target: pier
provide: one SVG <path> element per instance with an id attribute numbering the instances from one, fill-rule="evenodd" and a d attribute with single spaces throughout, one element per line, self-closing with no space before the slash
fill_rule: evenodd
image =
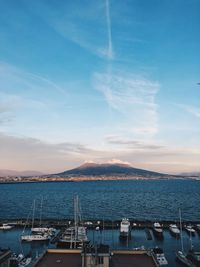
<path id="1" fill-rule="evenodd" d="M 93 220 L 87 219 L 89 220 L 83 220 L 81 224 L 85 226 L 89 229 L 96 229 L 98 226 L 100 231 L 105 229 L 119 229 L 121 220 L 120 222 L 120 220 L 111 221 L 113 220 Z M 70 219 L 59 220 L 51 219 L 43 219 L 41 223 L 39 219 L 35 219 L 34 222 L 35 227 L 40 226 L 46 226 L 53 227 L 57 229 L 61 229 L 65 227 L 69 227 L 73 225 L 74 221 Z M 26 225 L 27 227 L 31 227 L 31 221 L 27 222 L 27 219 L 23 218 L 24 219 L 6 219 L 4 220 L 0 219 L 0 225 L 4 223 L 15 226 L 16 227 L 23 227 Z M 155 221 L 142 221 L 130 219 L 130 224 L 133 231 L 134 228 L 141 229 L 145 229 L 152 228 L 152 226 Z M 155 220 L 161 224 L 163 229 L 165 229 L 169 228 L 169 225 L 174 223 L 179 224 L 179 222 L 175 221 L 169 221 Z M 189 225 L 195 225 L 200 224 L 200 221 L 182 221 L 182 226 Z"/>

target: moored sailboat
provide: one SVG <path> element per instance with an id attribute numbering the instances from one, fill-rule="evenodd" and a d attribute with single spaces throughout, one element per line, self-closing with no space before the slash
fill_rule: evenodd
<path id="1" fill-rule="evenodd" d="M 78 248 L 82 248 L 84 243 L 89 243 L 89 241 L 87 237 L 87 228 L 83 226 L 81 226 L 81 216 L 80 211 L 79 200 L 78 196 L 75 196 L 74 201 L 74 225 L 65 229 L 58 240 L 57 245 L 57 247 L 71 248 L 72 249 Z"/>
<path id="2" fill-rule="evenodd" d="M 183 243 L 182 230 L 181 212 L 180 208 L 179 210 L 180 224 L 180 234 L 181 246 L 181 250 L 177 251 L 176 254 L 176 258 L 182 263 L 186 266 L 193 267 L 195 267 L 192 263 L 187 257 L 187 255 L 184 251 Z"/>
<path id="3" fill-rule="evenodd" d="M 21 236 L 21 241 L 25 241 L 29 242 L 34 241 L 47 241 L 51 238 L 49 234 L 48 233 L 44 233 L 38 234 L 40 233 L 35 234 L 31 234 L 25 235 L 25 230 L 26 224 L 25 226 Z M 31 229 L 35 228 L 34 227 L 34 223 L 35 207 L 35 201 L 34 199 L 33 206 L 32 222 L 32 226 Z"/>

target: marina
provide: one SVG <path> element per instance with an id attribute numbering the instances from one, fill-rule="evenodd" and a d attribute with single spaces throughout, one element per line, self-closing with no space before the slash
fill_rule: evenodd
<path id="1" fill-rule="evenodd" d="M 103 244 L 109 247 L 110 250 L 133 251 L 145 251 L 153 253 L 153 249 L 158 248 L 164 252 L 154 256 L 156 262 L 160 262 L 166 263 L 163 257 L 163 253 L 169 266 L 172 267 L 183 266 L 183 259 L 187 259 L 188 255 L 193 256 L 190 252 L 192 246 L 195 253 L 195 257 L 198 258 L 198 251 L 200 251 L 199 240 L 199 227 L 200 223 L 198 207 L 191 197 L 191 203 L 195 204 L 197 208 L 191 206 L 186 210 L 184 206 L 182 210 L 182 219 L 179 224 L 178 206 L 173 206 L 174 211 L 172 217 L 170 208 L 164 208 L 169 194 L 181 202 L 184 194 L 184 186 L 179 194 L 173 194 L 174 183 L 181 186 L 178 181 L 140 181 L 115 181 L 102 182 L 81 183 L 78 187 L 76 183 L 55 183 L 37 184 L 31 185 L 32 191 L 37 197 L 30 199 L 31 194 L 27 195 L 20 194 L 20 202 L 17 189 L 25 192 L 30 188 L 30 184 L 4 185 L 0 198 L 6 206 L 9 202 L 10 208 L 6 210 L 3 205 L 0 214 L 0 247 L 5 248 L 9 248 L 17 255 L 24 255 L 23 262 L 29 261 L 29 254 L 34 261 L 49 249 L 57 250 L 77 249 L 81 252 L 87 244 L 93 247 Z M 154 202 L 155 207 L 152 207 L 152 201 L 149 201 L 149 195 L 154 192 L 153 200 L 159 194 L 161 189 L 165 188 L 161 197 L 165 200 L 161 206 Z M 196 186 L 196 181 L 188 181 L 186 186 L 195 188 L 196 192 L 196 199 L 198 199 L 199 190 Z M 147 214 L 139 207 L 145 203 L 147 207 L 150 215 L 147 220 Z M 8 192 L 7 196 L 7 204 L 3 196 L 5 191 L 12 192 L 12 203 Z M 113 257 L 113 262 L 118 256 L 121 260 L 124 256 L 120 254 Z M 89 198 L 93 200 L 92 205 L 88 204 Z M 58 200 L 52 204 L 53 197 Z M 141 193 L 146 196 L 141 200 Z M 31 205 L 23 205 L 24 201 Z M 117 201 L 110 201 L 110 197 L 116 200 Z M 16 214 L 16 208 L 21 211 Z M 161 214 L 155 216 L 155 211 Z M 27 241 L 22 241 L 24 235 Z M 32 201 L 36 198 L 36 204 Z M 121 203 L 123 203 L 123 209 L 121 209 Z M 53 215 L 57 213 L 57 218 Z M 184 250 L 181 248 L 183 243 Z M 127 258 L 127 263 L 130 259 L 131 258 Z M 138 190 L 142 191 L 138 194 Z"/>
<path id="2" fill-rule="evenodd" d="M 119 226 L 112 229 L 105 224 L 104 229 L 100 230 L 96 230 L 95 224 L 91 226 L 87 230 L 87 236 L 91 244 L 105 244 L 110 246 L 110 248 L 115 249 L 129 250 L 145 248 L 146 249 L 152 249 L 156 247 L 163 249 L 166 258 L 168 262 L 170 267 L 182 266 L 180 262 L 176 258 L 176 253 L 181 250 L 181 240 L 172 235 L 169 229 L 169 225 L 165 224 L 165 227 L 163 227 L 163 238 L 159 238 L 158 236 L 153 233 L 152 227 L 146 228 L 142 225 L 135 226 L 131 231 L 131 239 L 129 239 L 125 242 L 119 238 L 120 232 Z M 19 238 L 22 231 L 22 227 L 16 226 L 8 231 L 0 231 L 0 246 L 5 248 L 9 248 L 18 255 L 22 250 L 25 256 L 31 252 L 32 257 L 36 258 L 47 249 L 57 249 L 57 242 L 59 238 L 61 228 L 57 228 L 56 232 L 56 236 L 50 240 L 46 242 L 40 242 L 36 241 L 32 242 L 20 242 Z M 189 252 L 191 244 L 190 243 L 190 238 L 185 230 L 183 230 L 183 243 L 185 251 Z M 198 234 L 194 235 L 196 236 L 192 236 L 192 245 L 195 251 L 199 251 L 200 247 L 199 244 L 200 238 Z M 148 239 L 146 232 L 147 228 L 151 235 L 152 239 Z M 28 232 L 31 229 L 27 229 Z M 103 222 L 101 221 L 100 226 Z"/>

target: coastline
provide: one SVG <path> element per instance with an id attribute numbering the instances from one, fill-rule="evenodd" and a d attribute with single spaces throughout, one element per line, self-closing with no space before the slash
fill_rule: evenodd
<path id="1" fill-rule="evenodd" d="M 128 181 L 133 180 L 131 181 L 137 180 L 135 181 L 142 180 L 192 180 L 200 180 L 200 177 L 181 177 L 176 176 L 160 177 L 138 177 L 114 176 L 116 177 L 110 176 L 112 177 L 106 176 L 89 176 L 63 177 L 53 177 L 49 176 L 51 177 L 0 177 L 0 184 L 6 184 L 27 183 L 36 183 L 57 182 L 80 182 L 101 181 Z"/>

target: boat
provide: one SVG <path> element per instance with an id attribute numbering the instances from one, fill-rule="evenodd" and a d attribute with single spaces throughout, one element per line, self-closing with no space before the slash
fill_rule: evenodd
<path id="1" fill-rule="evenodd" d="M 13 254 L 10 259 L 10 262 L 11 266 L 23 267 L 27 267 L 30 266 L 31 262 L 32 262 L 32 258 L 29 256 L 25 256 L 23 255 L 25 254 L 21 253 L 17 255 L 15 254 Z"/>
<path id="2" fill-rule="evenodd" d="M 42 235 L 47 234 L 51 236 L 53 236 L 55 234 L 56 230 L 56 229 L 49 227 L 44 227 L 40 226 L 42 225 L 42 216 L 43 202 L 43 198 L 41 198 L 40 212 L 40 216 L 39 227 L 33 227 L 31 228 L 31 232 L 34 234 L 40 234 Z"/>
<path id="3" fill-rule="evenodd" d="M 10 224 L 2 223 L 4 224 L 0 225 L 0 230 L 9 230 L 13 228 L 15 226 L 8 225 Z"/>
<path id="4" fill-rule="evenodd" d="M 189 234 L 194 235 L 195 235 L 195 231 L 196 232 L 194 228 L 193 229 L 192 225 L 185 225 L 185 229 Z"/>
<path id="5" fill-rule="evenodd" d="M 31 234 L 25 235 L 25 233 L 26 223 L 21 236 L 21 241 L 25 241 L 29 242 L 34 241 L 49 241 L 51 237 L 49 234 L 44 232 L 44 233 Z M 34 222 L 35 206 L 35 201 L 34 199 L 33 206 L 33 210 L 32 221 L 32 225 L 31 229 L 34 229 Z"/>
<path id="6" fill-rule="evenodd" d="M 74 199 L 74 225 L 67 228 L 61 233 L 60 237 L 57 242 L 57 247 L 68 248 L 72 249 L 81 248 L 84 246 L 82 245 L 89 243 L 89 241 L 87 237 L 87 229 L 85 226 L 81 226 L 81 217 L 79 201 L 78 196 L 75 196 Z"/>
<path id="7" fill-rule="evenodd" d="M 30 235 L 22 235 L 21 237 L 21 241 L 25 241 L 29 242 L 34 241 L 46 241 L 50 240 L 51 236 L 50 236 L 47 234 L 42 234 L 44 235 L 40 234 L 32 234 Z"/>
<path id="8" fill-rule="evenodd" d="M 153 230 L 156 235 L 162 236 L 163 234 L 163 230 L 159 222 L 155 222 L 153 225 Z"/>
<path id="9" fill-rule="evenodd" d="M 51 236 L 53 236 L 55 234 L 56 230 L 56 229 L 49 227 L 33 227 L 35 228 L 31 228 L 31 232 L 35 234 L 47 234 Z"/>
<path id="10" fill-rule="evenodd" d="M 129 219 L 125 218 L 123 218 L 120 224 L 120 239 L 129 239 L 131 236 L 131 232 Z"/>
<path id="11" fill-rule="evenodd" d="M 165 257 L 164 253 L 162 249 L 158 247 L 155 247 L 153 250 L 153 256 L 159 267 L 160 266 L 168 266 L 168 262 Z"/>
<path id="12" fill-rule="evenodd" d="M 181 214 L 181 210 L 179 209 L 180 225 L 180 234 L 181 246 L 181 250 L 180 250 L 176 252 L 176 256 L 177 260 L 178 260 L 186 266 L 193 267 L 195 267 L 192 263 L 187 257 L 187 255 L 184 251 L 183 243 L 182 230 Z M 191 246 L 192 248 L 192 244 L 191 242 Z"/>
<path id="13" fill-rule="evenodd" d="M 189 259 L 188 259 L 186 254 L 182 251 L 177 251 L 176 254 L 176 258 L 182 263 L 186 266 L 193 267 L 195 267 Z"/>
<path id="14" fill-rule="evenodd" d="M 170 232 L 175 235 L 178 236 L 176 235 L 180 235 L 180 231 L 176 224 L 170 224 L 169 227 Z"/>

